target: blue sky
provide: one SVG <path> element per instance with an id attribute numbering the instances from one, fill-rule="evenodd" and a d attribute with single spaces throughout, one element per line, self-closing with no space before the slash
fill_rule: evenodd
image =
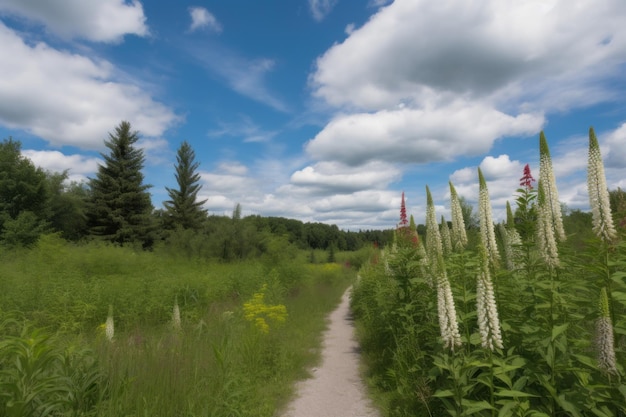
<path id="1" fill-rule="evenodd" d="M 622 0 L 580 0 L 573 2 L 561 0 L 421 0 L 371 1 L 325 0 L 225 1 L 23 0 L 0 0 L 0 135 L 21 141 L 24 155 L 46 170 L 68 170 L 73 181 L 94 176 L 105 139 L 121 120 L 127 120 L 140 132 L 146 156 L 145 176 L 157 208 L 168 198 L 164 187 L 173 187 L 176 149 L 184 139 L 194 147 L 202 176 L 202 195 L 211 214 L 229 214 L 238 202 L 245 213 L 331 223 L 348 230 L 391 228 L 398 222 L 401 191 L 406 193 L 408 210 L 420 224 L 424 222 L 426 184 L 433 193 L 438 215 L 449 217 L 448 180 L 472 204 L 478 199 L 478 165 L 486 176 L 495 216 L 502 219 L 505 202 L 512 199 L 526 162 L 538 178 L 538 135 L 544 129 L 551 150 L 560 198 L 570 208 L 587 209 L 586 172 L 588 128 L 593 125 L 601 143 L 609 188 L 626 187 L 626 3 Z"/>

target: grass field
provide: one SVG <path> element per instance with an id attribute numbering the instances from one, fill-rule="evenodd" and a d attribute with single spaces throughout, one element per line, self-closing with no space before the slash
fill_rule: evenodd
<path id="1" fill-rule="evenodd" d="M 232 264 L 172 258 L 163 253 L 136 252 L 126 248 L 92 244 L 79 246 L 69 244 L 54 236 L 45 236 L 34 249 L 0 254 L 0 283 L 0 416 L 271 416 L 291 398 L 294 381 L 306 376 L 306 368 L 317 361 L 321 333 L 325 326 L 325 316 L 332 310 L 355 275 L 354 270 L 339 263 L 309 264 L 309 252 L 287 257 L 272 257 Z M 113 326 L 113 337 L 109 341 L 106 322 L 109 316 Z"/>

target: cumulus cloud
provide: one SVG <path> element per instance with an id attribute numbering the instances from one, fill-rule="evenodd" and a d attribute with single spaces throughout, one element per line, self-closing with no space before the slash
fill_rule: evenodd
<path id="1" fill-rule="evenodd" d="M 190 7 L 189 11 L 191 19 L 191 22 L 189 30 L 194 31 L 203 28 L 207 28 L 215 32 L 220 33 L 222 30 L 222 26 L 215 16 L 205 8 L 201 7 Z"/>
<path id="2" fill-rule="evenodd" d="M 619 0 L 581 0 L 574 9 L 566 2 L 535 0 L 520 2 L 509 0 L 445 0 L 434 2 L 423 0 L 398 0 L 378 10 L 364 25 L 351 31 L 347 39 L 333 46 L 317 59 L 315 69 L 309 78 L 313 96 L 336 110 L 337 114 L 306 146 L 307 153 L 315 159 L 340 161 L 356 166 L 374 160 L 402 163 L 422 163 L 451 160 L 464 156 L 478 156 L 488 152 L 496 139 L 537 134 L 544 125 L 546 113 L 574 109 L 615 98 L 611 82 L 621 77 L 626 56 L 626 32 L 622 30 L 626 14 L 626 3 Z"/>
<path id="3" fill-rule="evenodd" d="M 335 162 L 328 161 L 318 163 L 312 166 L 308 166 L 301 170 L 294 172 L 291 177 L 290 184 L 297 187 L 306 187 L 309 192 L 320 193 L 330 195 L 353 193 L 366 190 L 377 189 L 383 189 L 393 181 L 399 179 L 400 175 L 400 170 L 392 165 L 378 162 L 373 162 L 357 169 Z"/>
<path id="4" fill-rule="evenodd" d="M 352 165 L 360 165 L 368 161 L 381 160 L 389 162 L 420 163 L 448 160 L 460 155 L 479 155 L 488 151 L 495 140 L 506 135 L 527 135 L 535 133 L 544 122 L 542 115 L 523 114 L 513 117 L 491 108 L 471 103 L 456 103 L 447 107 L 424 110 L 404 108 L 397 110 L 384 110 L 374 113 L 361 113 L 339 116 L 334 119 L 306 145 L 307 152 L 315 159 L 339 160 Z"/>
<path id="5" fill-rule="evenodd" d="M 336 4 L 338 0 L 309 0 L 309 7 L 312 15 L 315 20 L 319 22 L 323 20 L 332 10 Z"/>
<path id="6" fill-rule="evenodd" d="M 78 154 L 66 155 L 58 151 L 40 150 L 23 150 L 21 154 L 28 158 L 37 166 L 47 171 L 60 173 L 68 170 L 68 177 L 70 181 L 84 181 L 89 176 L 96 172 L 98 167 L 102 162 L 99 158 L 85 156 Z"/>
<path id="7" fill-rule="evenodd" d="M 31 0 L 3 0 L 0 4 L 0 12 L 21 17 L 41 23 L 51 32 L 64 38 L 79 38 L 97 42 L 119 42 L 126 34 L 133 34 L 139 36 L 145 36 L 149 33 L 142 5 L 138 0 L 128 2 L 124 0 L 100 0 L 96 1 L 72 0 L 49 0 L 45 1 Z"/>
<path id="8" fill-rule="evenodd" d="M 624 123 L 619 127 L 605 136 L 607 136 L 604 142 L 604 149 L 602 150 L 605 154 L 605 163 L 607 168 L 623 169 L 626 168 L 626 123 Z"/>
<path id="9" fill-rule="evenodd" d="M 145 136 L 159 136 L 179 118 L 169 108 L 153 99 L 150 94 L 133 84 L 117 81 L 115 77 L 116 68 L 107 61 L 94 59 L 78 54 L 57 50 L 44 43 L 28 45 L 13 31 L 0 22 L 0 97 L 0 123 L 8 127 L 23 129 L 57 146 L 72 145 L 87 149 L 100 149 L 107 134 L 122 120 L 127 120 Z"/>
<path id="10" fill-rule="evenodd" d="M 459 95 L 475 98 L 497 98 L 500 94 L 507 98 L 514 92 L 517 98 L 526 96 L 528 87 L 535 95 L 539 92 L 531 86 L 539 79 L 548 80 L 540 87 L 550 87 L 542 93 L 546 96 L 562 93 L 559 81 L 583 85 L 611 76 L 619 76 L 619 65 L 626 56 L 626 34 L 622 29 L 626 13 L 626 6 L 621 0 L 582 0 L 574 9 L 567 2 L 549 1 L 481 0 L 457 1 L 398 0 L 381 10 L 343 42 L 332 47 L 317 62 L 317 69 L 311 78 L 315 94 L 333 105 L 349 105 L 370 110 L 393 105 L 402 100 L 408 100 L 418 105 Z"/>

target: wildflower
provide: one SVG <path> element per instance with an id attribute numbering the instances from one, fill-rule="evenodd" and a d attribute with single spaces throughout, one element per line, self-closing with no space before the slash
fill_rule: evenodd
<path id="1" fill-rule="evenodd" d="M 593 128 L 589 129 L 589 145 L 588 176 L 587 176 L 590 205 L 592 210 L 593 228 L 594 233 L 603 240 L 607 242 L 613 241 L 617 236 L 612 217 L 609 199 L 609 195 L 604 171 L 604 167 L 600 150 Z"/>
<path id="2" fill-rule="evenodd" d="M 403 191 L 402 196 L 400 212 L 400 221 L 396 229 L 395 234 L 396 242 L 402 247 L 417 247 L 418 243 L 418 235 L 416 231 L 416 227 L 412 215 L 410 223 L 407 217 L 405 201 L 405 195 Z"/>
<path id="3" fill-rule="evenodd" d="M 179 330 L 181 327 L 181 321 L 179 305 L 178 306 L 177 298 L 175 298 L 175 303 L 173 308 L 172 317 L 172 324 L 174 328 L 174 329 Z"/>
<path id="4" fill-rule="evenodd" d="M 477 282 L 477 313 L 480 337 L 482 346 L 493 351 L 496 347 L 502 349 L 503 347 L 500 325 L 494 292 L 492 281 L 490 276 L 488 255 L 484 246 L 479 246 L 480 256 L 480 271 Z"/>
<path id="5" fill-rule="evenodd" d="M 439 263 L 443 264 L 443 246 L 436 217 L 434 203 L 428 186 L 426 186 L 427 198 L 426 223 L 426 249 L 428 258 L 430 261 L 433 271 L 432 271 L 435 276 L 439 274 L 440 270 Z M 441 263 L 439 260 L 441 257 Z"/>
<path id="6" fill-rule="evenodd" d="M 545 187 L 542 187 L 542 182 L 540 179 L 538 190 L 537 232 L 537 243 L 539 251 L 545 262 L 545 263 L 551 267 L 556 267 L 560 265 L 558 254 L 558 250 L 555 235 L 555 230 L 551 221 L 552 217 L 551 210 L 544 191 Z"/>
<path id="7" fill-rule="evenodd" d="M 596 343 L 598 351 L 598 364 L 599 368 L 608 373 L 616 374 L 617 372 L 614 345 L 614 340 L 613 327 L 610 315 L 609 303 L 606 288 L 602 288 L 600 295 L 600 316 L 596 322 Z"/>
<path id="8" fill-rule="evenodd" d="M 276 305 L 267 305 L 265 302 L 265 293 L 267 290 L 267 284 L 264 284 L 259 292 L 255 293 L 252 298 L 243 305 L 244 315 L 247 320 L 255 324 L 255 325 L 261 332 L 266 334 L 269 333 L 270 328 L 268 322 L 268 320 L 278 323 L 282 323 L 286 321 L 287 315 L 287 311 L 285 305 L 280 304 Z"/>
<path id="9" fill-rule="evenodd" d="M 455 306 L 449 281 L 448 280 L 443 259 L 443 251 L 442 242 L 437 222 L 433 200 L 428 186 L 426 187 L 427 197 L 426 244 L 427 257 L 429 264 L 430 275 L 434 277 L 437 285 L 438 315 L 441 335 L 445 348 L 449 348 L 453 350 L 462 344 L 458 326 Z"/>
<path id="10" fill-rule="evenodd" d="M 444 343 L 444 348 L 450 348 L 453 352 L 455 348 L 462 345 L 461 337 L 459 332 L 455 306 L 450 285 L 450 284 L 444 271 L 444 275 L 440 276 L 437 282 L 438 310 L 438 314 L 441 336 Z"/>
<path id="11" fill-rule="evenodd" d="M 555 236 L 561 241 L 565 240 L 565 234 L 563 226 L 560 203 L 549 150 L 543 130 L 540 134 L 540 165 L 539 188 L 543 189 L 544 197 L 544 209 L 547 215 L 544 219 L 547 225 L 553 228 Z"/>
<path id="12" fill-rule="evenodd" d="M 507 217 L 506 223 L 502 223 L 499 225 L 500 233 L 502 237 L 506 266 L 508 270 L 514 270 L 518 268 L 517 261 L 520 255 L 521 237 L 516 228 L 515 227 L 513 213 L 509 202 L 507 201 L 506 205 Z"/>
<path id="13" fill-rule="evenodd" d="M 480 228 L 481 241 L 487 252 L 488 258 L 493 265 L 497 266 L 500 259 L 495 236 L 495 233 L 489 194 L 485 180 L 481 170 L 478 167 L 479 181 L 479 206 Z"/>
<path id="14" fill-rule="evenodd" d="M 405 194 L 406 193 L 402 192 L 402 196 L 400 214 L 400 222 L 397 228 L 401 228 L 408 227 L 409 224 L 406 211 L 405 200 Z"/>
<path id="15" fill-rule="evenodd" d="M 468 241 L 463 216 L 462 209 L 459 198 L 452 182 L 449 182 L 451 203 L 452 231 L 452 238 L 454 242 L 455 250 L 463 250 L 466 246 Z"/>
<path id="16" fill-rule="evenodd" d="M 532 182 L 535 182 L 535 180 L 532 176 L 529 164 L 526 164 L 523 171 L 523 175 L 520 179 L 520 187 L 524 187 L 527 191 L 533 189 Z"/>
<path id="17" fill-rule="evenodd" d="M 105 325 L 105 332 L 106 338 L 110 341 L 112 341 L 114 336 L 114 327 L 113 310 L 113 306 L 111 305 L 110 304 L 107 319 Z"/>
<path id="18" fill-rule="evenodd" d="M 452 245 L 451 241 L 450 230 L 447 223 L 442 215 L 441 219 L 440 230 L 444 252 L 446 254 L 448 254 L 452 252 Z"/>

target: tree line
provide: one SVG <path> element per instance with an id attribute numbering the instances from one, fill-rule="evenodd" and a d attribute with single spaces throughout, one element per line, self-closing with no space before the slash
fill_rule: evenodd
<path id="1" fill-rule="evenodd" d="M 241 259 L 266 252 L 279 239 L 300 249 L 353 250 L 375 243 L 384 245 L 393 237 L 393 230 L 344 231 L 333 225 L 321 223 L 305 223 L 298 220 L 279 217 L 242 216 L 239 203 L 234 207 L 232 216 L 212 215 L 203 207 L 206 201 L 197 198 L 201 187 L 195 152 L 185 140 L 177 150 L 175 169 L 176 188 L 166 187 L 169 199 L 163 202 L 163 208 L 155 209 L 143 172 L 145 157 L 142 149 L 137 147 L 140 133 L 132 130 L 130 122 L 122 121 L 104 142 L 107 152 L 100 153 L 103 160 L 94 177 L 85 182 L 68 182 L 68 172 L 47 172 L 22 155 L 20 142 L 9 138 L 0 143 L 0 244 L 6 247 L 29 247 L 36 243 L 40 235 L 47 233 L 57 233 L 65 239 L 76 242 L 103 241 L 118 245 L 150 249 L 162 245 L 186 255 L 204 256 L 226 260 Z"/>

